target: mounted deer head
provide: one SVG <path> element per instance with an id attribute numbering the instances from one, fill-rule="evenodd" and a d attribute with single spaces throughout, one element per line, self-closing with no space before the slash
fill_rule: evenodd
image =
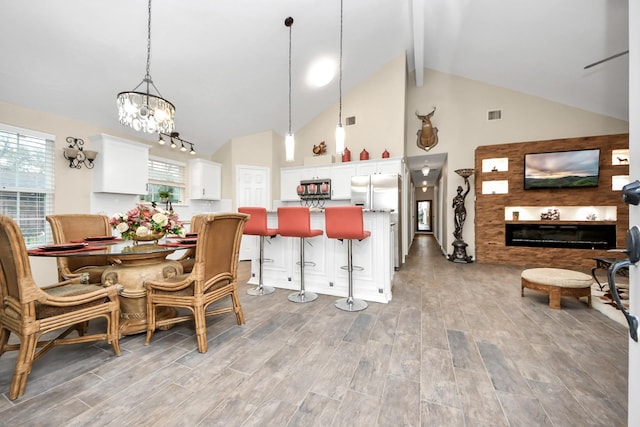
<path id="1" fill-rule="evenodd" d="M 416 115 L 422 122 L 422 127 L 417 133 L 417 146 L 427 151 L 428 151 L 436 145 L 438 141 L 438 129 L 432 126 L 431 119 L 437 109 L 434 107 L 433 111 L 426 115 L 420 115 L 416 110 Z"/>

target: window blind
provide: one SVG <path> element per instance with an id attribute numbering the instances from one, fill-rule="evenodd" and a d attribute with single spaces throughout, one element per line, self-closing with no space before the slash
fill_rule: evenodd
<path id="1" fill-rule="evenodd" d="M 55 146 L 52 135 L 48 140 L 45 136 L 34 136 L 4 125 L 0 125 L 0 213 L 11 217 L 18 223 L 24 236 L 26 244 L 43 244 L 51 241 L 50 230 L 46 223 L 46 216 L 53 212 L 54 177 L 54 150 Z"/>

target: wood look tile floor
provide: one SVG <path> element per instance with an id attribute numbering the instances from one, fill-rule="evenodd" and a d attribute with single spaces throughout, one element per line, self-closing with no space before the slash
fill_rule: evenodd
<path id="1" fill-rule="evenodd" d="M 562 310 L 549 309 L 547 296 L 526 289 L 524 298 L 520 297 L 520 267 L 453 263 L 445 260 L 431 236 L 417 236 L 405 265 L 393 278 L 393 302 L 386 304 L 370 303 L 368 309 L 354 314 L 334 308 L 335 297 L 323 296 L 308 305 L 288 302 L 286 289 L 261 298 L 246 295 L 249 264 L 241 263 L 241 296 L 247 324 L 237 327 L 234 315 L 223 315 L 208 321 L 209 352 L 198 354 L 191 324 L 184 324 L 167 331 L 157 331 L 150 346 L 143 346 L 144 334 L 122 338 L 122 356 L 117 358 L 105 344 L 58 347 L 34 364 L 24 396 L 12 402 L 6 396 L 14 367 L 15 351 L 0 357 L 0 425 L 59 426 L 406 426 L 626 426 L 627 417 L 627 329 L 575 299 L 562 298 Z"/>

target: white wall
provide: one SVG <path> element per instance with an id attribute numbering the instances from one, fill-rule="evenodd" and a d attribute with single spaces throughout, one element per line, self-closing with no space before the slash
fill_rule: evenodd
<path id="1" fill-rule="evenodd" d="M 342 118 L 344 125 L 346 117 L 356 116 L 356 125 L 345 127 L 346 140 L 345 145 L 351 152 L 352 161 L 358 161 L 360 152 L 365 148 L 369 153 L 371 159 L 380 158 L 385 149 L 389 151 L 391 158 L 404 155 L 404 116 L 406 73 L 406 55 L 402 53 L 385 65 L 365 82 L 343 96 Z M 325 140 L 328 154 L 335 154 L 335 129 L 338 122 L 338 103 L 336 98 L 336 103 L 295 132 L 296 143 L 295 160 L 286 166 L 302 165 L 304 157 L 311 156 L 313 146 Z"/>

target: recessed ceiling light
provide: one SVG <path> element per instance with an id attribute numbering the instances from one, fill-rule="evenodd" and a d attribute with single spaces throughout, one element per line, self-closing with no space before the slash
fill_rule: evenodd
<path id="1" fill-rule="evenodd" d="M 316 61 L 311 67 L 308 75 L 309 81 L 313 86 L 317 87 L 321 87 L 325 86 L 331 82 L 335 76 L 336 70 L 336 66 L 335 61 L 328 58 L 323 58 Z"/>

